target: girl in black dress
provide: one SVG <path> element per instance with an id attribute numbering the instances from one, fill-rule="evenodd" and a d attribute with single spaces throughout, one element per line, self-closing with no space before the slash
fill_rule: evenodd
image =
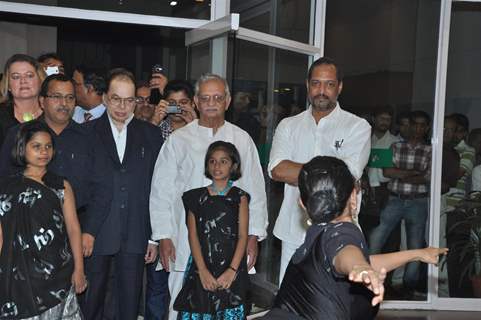
<path id="1" fill-rule="evenodd" d="M 54 154 L 52 135 L 46 124 L 35 120 L 21 125 L 13 152 L 13 158 L 17 165 L 24 167 L 23 173 L 0 180 L 0 319 L 32 319 L 36 320 L 81 319 L 80 313 L 75 294 L 83 292 L 87 285 L 84 274 L 81 244 L 81 232 L 75 209 L 75 202 L 70 184 L 62 178 L 47 171 L 47 166 Z"/>
<path id="2" fill-rule="evenodd" d="M 437 263 L 439 254 L 446 254 L 447 249 L 429 248 L 369 256 L 367 244 L 360 229 L 353 224 L 352 215 L 356 213 L 357 200 L 357 190 L 354 179 L 345 163 L 337 158 L 317 156 L 303 166 L 299 175 L 299 186 L 301 202 L 309 217 L 308 222 L 311 226 L 307 230 L 305 241 L 292 257 L 271 311 L 260 319 L 269 320 L 293 320 L 304 319 L 315 320 L 319 319 L 326 320 L 373 319 L 378 311 L 376 307 L 383 299 L 384 291 L 383 282 L 387 272 L 412 261 L 421 261 L 427 263 Z"/>
<path id="3" fill-rule="evenodd" d="M 205 160 L 205 175 L 213 181 L 210 186 L 191 190 L 184 193 L 183 200 L 186 211 L 190 246 L 192 254 L 186 269 L 186 275 L 183 286 L 175 301 L 174 309 L 179 311 L 179 319 L 216 319 L 220 320 L 245 319 L 244 303 L 248 284 L 247 265 L 245 254 L 248 234 L 248 207 L 249 195 L 239 188 L 233 186 L 233 182 L 241 177 L 241 167 L 239 153 L 232 143 L 218 141 L 211 144 L 208 149 Z"/>

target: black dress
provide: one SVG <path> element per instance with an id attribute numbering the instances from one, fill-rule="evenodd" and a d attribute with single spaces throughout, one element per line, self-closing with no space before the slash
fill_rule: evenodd
<path id="1" fill-rule="evenodd" d="M 315 320 L 319 319 L 326 320 L 373 319 L 377 312 L 377 308 L 373 308 L 370 304 L 373 295 L 368 289 L 359 284 L 350 282 L 345 275 L 339 274 L 335 271 L 334 258 L 338 252 L 348 245 L 356 246 L 361 250 L 366 260 L 369 261 L 368 249 L 363 234 L 354 224 L 346 222 L 312 225 L 307 232 L 305 242 L 292 257 L 287 269 L 279 291 L 274 302 L 273 309 L 261 319 L 291 320 L 300 319 Z"/>
<path id="2" fill-rule="evenodd" d="M 182 197 L 187 215 L 190 210 L 195 215 L 197 233 L 201 247 L 202 255 L 208 269 L 212 274 L 214 278 L 218 278 L 223 272 L 227 270 L 233 258 L 238 238 L 238 228 L 239 206 L 242 196 L 250 197 L 246 192 L 236 187 L 232 187 L 225 196 L 218 195 L 212 196 L 206 187 L 186 191 Z M 180 319 L 196 319 L 203 315 L 207 316 L 200 319 L 241 319 L 245 318 L 244 307 L 245 297 L 249 282 L 248 278 L 246 257 L 244 256 L 239 266 L 237 275 L 229 289 L 212 292 L 203 289 L 195 262 L 190 258 L 183 286 L 175 301 L 174 310 L 181 311 Z"/>
<path id="3" fill-rule="evenodd" d="M 3 232 L 3 245 L 0 257 L 0 319 L 16 319 L 27 318 L 39 315 L 64 302 L 71 291 L 71 278 L 73 271 L 73 260 L 63 216 L 62 206 L 64 195 L 64 179 L 48 172 L 43 177 L 44 185 L 21 175 L 17 175 L 2 179 L 0 183 L 0 221 Z"/>
<path id="4" fill-rule="evenodd" d="M 14 109 L 13 102 L 10 100 L 7 101 L 2 103 L 0 103 L 0 148 L 3 143 L 4 140 L 7 135 L 7 133 L 8 129 L 20 123 L 15 117 L 14 113 Z"/>

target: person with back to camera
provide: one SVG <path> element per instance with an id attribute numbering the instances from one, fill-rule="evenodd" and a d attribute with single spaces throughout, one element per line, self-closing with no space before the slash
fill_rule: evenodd
<path id="1" fill-rule="evenodd" d="M 369 256 L 369 252 L 363 234 L 353 223 L 352 215 L 356 213 L 357 201 L 357 190 L 354 179 L 345 163 L 337 158 L 317 156 L 303 166 L 299 175 L 300 205 L 307 211 L 310 225 L 304 243 L 294 254 L 287 268 L 286 273 L 274 303 L 273 309 L 261 319 L 273 319 L 324 319 L 373 319 L 377 312 L 376 305 L 382 301 L 384 293 L 383 281 L 387 272 L 412 261 L 437 264 L 439 255 L 448 253 L 446 248 L 428 248 Z"/>
<path id="2" fill-rule="evenodd" d="M 87 285 L 84 273 L 80 228 L 75 209 L 75 202 L 71 186 L 66 180 L 46 170 L 53 156 L 54 150 L 52 135 L 46 124 L 38 121 L 33 121 L 22 125 L 18 133 L 12 155 L 18 164 L 24 167 L 23 172 L 4 178 L 0 182 L 0 319 L 32 319 L 39 320 L 82 319 L 75 294 L 83 292 Z"/>
<path id="3" fill-rule="evenodd" d="M 188 262 L 184 284 L 174 304 L 174 309 L 179 311 L 179 319 L 216 319 L 220 320 L 245 319 L 245 311 L 244 307 L 246 290 L 249 282 L 247 272 L 246 250 L 248 233 L 248 203 L 250 196 L 243 190 L 233 185 L 233 181 L 239 179 L 241 175 L 240 155 L 235 146 L 228 142 L 218 141 L 210 144 L 205 157 L 205 174 L 213 183 L 209 186 L 190 190 L 184 193 L 182 198 L 186 212 L 190 246 L 192 254 Z"/>

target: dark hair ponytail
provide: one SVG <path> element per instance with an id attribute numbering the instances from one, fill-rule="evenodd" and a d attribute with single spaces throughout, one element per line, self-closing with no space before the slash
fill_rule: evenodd
<path id="1" fill-rule="evenodd" d="M 354 179 L 347 166 L 343 161 L 333 157 L 321 156 L 317 156 L 302 166 L 299 176 L 299 187 L 301 199 L 305 206 L 310 219 L 315 223 L 325 223 L 330 221 L 341 215 L 354 188 Z"/>

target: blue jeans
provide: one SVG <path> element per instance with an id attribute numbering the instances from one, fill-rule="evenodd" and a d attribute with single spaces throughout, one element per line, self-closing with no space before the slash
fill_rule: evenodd
<path id="1" fill-rule="evenodd" d="M 390 195 L 388 204 L 381 213 L 379 225 L 372 231 L 370 238 L 370 250 L 371 254 L 379 254 L 387 239 L 395 227 L 404 219 L 406 229 L 407 249 L 417 249 L 425 247 L 425 230 L 428 213 L 428 198 L 404 199 Z M 420 262 L 411 262 L 406 266 L 403 279 L 405 288 L 413 289 L 416 287 L 419 279 L 419 268 Z"/>
<path id="2" fill-rule="evenodd" d="M 146 286 L 145 299 L 145 320 L 162 320 L 168 311 L 169 302 L 168 298 L 169 294 L 168 283 L 168 279 L 169 273 L 163 270 L 155 271 L 158 262 L 156 262 L 146 265 Z"/>

